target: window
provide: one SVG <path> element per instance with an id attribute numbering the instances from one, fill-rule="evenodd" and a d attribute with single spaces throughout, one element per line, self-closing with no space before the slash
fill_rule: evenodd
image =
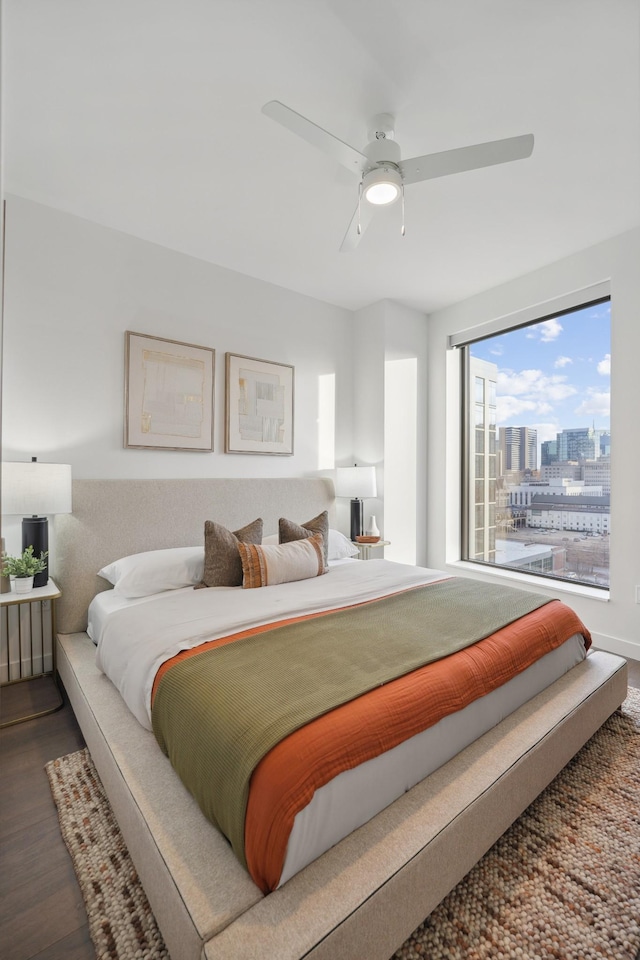
<path id="1" fill-rule="evenodd" d="M 497 320 L 492 331 L 475 340 L 451 339 L 462 353 L 463 462 L 463 559 L 604 588 L 609 587 L 610 471 L 610 298 L 605 296 L 501 329 Z"/>

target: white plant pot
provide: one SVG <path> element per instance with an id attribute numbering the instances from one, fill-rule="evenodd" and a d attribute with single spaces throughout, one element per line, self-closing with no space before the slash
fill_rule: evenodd
<path id="1" fill-rule="evenodd" d="M 14 578 L 14 590 L 16 594 L 24 594 L 30 592 L 33 588 L 34 576 L 29 577 L 18 577 Z"/>

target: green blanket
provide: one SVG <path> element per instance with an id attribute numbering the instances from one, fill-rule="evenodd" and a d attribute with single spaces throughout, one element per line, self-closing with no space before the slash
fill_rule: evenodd
<path id="1" fill-rule="evenodd" d="M 177 663 L 160 679 L 152 710 L 153 729 L 159 744 L 205 814 L 228 837 L 238 858 L 244 863 L 244 821 L 251 773 L 268 751 L 289 734 L 320 715 L 376 687 L 470 645 L 550 601 L 530 592 L 457 578 L 414 589 L 350 609 L 334 612 L 295 624 L 289 624 L 206 651 Z"/>

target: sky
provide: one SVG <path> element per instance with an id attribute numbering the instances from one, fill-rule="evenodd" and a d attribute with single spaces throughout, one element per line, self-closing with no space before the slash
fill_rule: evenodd
<path id="1" fill-rule="evenodd" d="M 592 427 L 609 430 L 610 424 L 610 305 L 607 301 L 472 344 L 471 355 L 494 363 L 498 366 L 497 391 L 497 426 L 529 426 L 537 429 L 538 448 L 543 441 L 556 439 L 556 434 L 565 429 Z"/>

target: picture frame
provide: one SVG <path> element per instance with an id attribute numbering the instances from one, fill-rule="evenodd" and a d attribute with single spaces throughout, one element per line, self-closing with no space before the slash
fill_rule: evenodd
<path id="1" fill-rule="evenodd" d="M 294 454 L 294 366 L 226 352 L 226 411 L 225 452 L 229 453 L 285 456 Z"/>
<path id="2" fill-rule="evenodd" d="M 125 332 L 125 428 L 124 447 L 129 448 L 180 451 L 212 452 L 214 448 L 214 405 L 215 349 L 130 331 Z"/>

